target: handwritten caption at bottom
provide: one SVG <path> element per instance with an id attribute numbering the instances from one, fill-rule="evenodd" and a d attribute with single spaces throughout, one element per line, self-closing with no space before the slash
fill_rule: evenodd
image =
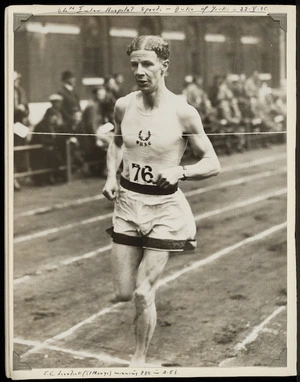
<path id="1" fill-rule="evenodd" d="M 178 369 L 174 368 L 167 368 L 157 369 L 159 368 L 143 369 L 130 369 L 118 370 L 108 369 L 104 370 L 80 369 L 74 369 L 63 370 L 59 369 L 43 370 L 43 376 L 49 378 L 58 378 L 56 377 L 67 378 L 71 377 L 86 378 L 111 377 L 158 377 L 160 376 L 165 377 L 176 376 L 178 373 Z"/>

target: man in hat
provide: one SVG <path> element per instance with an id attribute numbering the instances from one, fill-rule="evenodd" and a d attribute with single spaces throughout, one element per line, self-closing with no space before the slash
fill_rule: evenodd
<path id="1" fill-rule="evenodd" d="M 115 108 L 115 136 L 108 149 L 107 158 L 108 174 L 103 193 L 109 200 L 114 200 L 115 206 L 113 217 L 113 244 L 111 256 L 116 299 L 120 301 L 134 300 L 136 311 L 135 327 L 136 341 L 135 351 L 130 363 L 131 367 L 142 367 L 146 361 L 146 353 L 156 325 L 155 295 L 158 282 L 168 260 L 170 252 L 179 252 L 195 246 L 196 227 L 190 207 L 182 192 L 178 188 L 178 182 L 185 179 L 202 180 L 218 174 L 220 165 L 211 143 L 205 133 L 198 112 L 184 100 L 168 90 L 165 84 L 165 76 L 169 66 L 169 46 L 160 36 L 139 36 L 132 41 L 127 50 L 130 60 L 130 65 L 139 90 L 117 100 Z M 184 167 L 179 164 L 189 141 L 197 157 L 202 158 L 195 163 Z M 122 161 L 123 165 L 120 183 L 117 178 L 117 173 Z"/>
<path id="2" fill-rule="evenodd" d="M 81 111 L 79 95 L 75 91 L 76 79 L 75 75 L 71 71 L 67 70 L 62 73 L 61 79 L 62 83 L 62 88 L 58 93 L 63 97 L 62 104 L 62 111 L 64 119 L 67 125 L 71 120 L 75 109 L 76 110 Z"/>
<path id="3" fill-rule="evenodd" d="M 32 170 L 45 169 L 52 169 L 53 172 L 42 174 L 37 174 L 33 176 L 34 182 L 38 185 L 49 184 L 53 184 L 65 177 L 58 168 L 64 164 L 64 158 L 62 150 L 60 148 L 60 143 L 61 137 L 55 133 L 63 132 L 64 128 L 64 123 L 61 110 L 62 101 L 63 99 L 61 95 L 57 94 L 53 94 L 48 98 L 52 105 L 46 111 L 41 121 L 34 127 L 34 132 L 43 132 L 48 134 L 33 134 L 30 144 L 43 144 L 43 150 L 31 150 L 30 161 Z"/>

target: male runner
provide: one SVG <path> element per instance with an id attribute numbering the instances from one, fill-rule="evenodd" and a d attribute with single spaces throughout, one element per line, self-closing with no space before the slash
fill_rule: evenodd
<path id="1" fill-rule="evenodd" d="M 213 148 L 203 129 L 200 117 L 196 110 L 166 88 L 164 77 L 169 65 L 168 57 L 170 53 L 168 45 L 163 39 L 157 36 L 139 36 L 132 41 L 127 50 L 130 60 L 132 70 L 139 90 L 119 99 L 115 106 L 115 137 L 108 149 L 107 158 L 108 174 L 103 193 L 108 199 L 115 201 L 113 220 L 113 246 L 111 255 L 113 279 L 117 301 L 125 301 L 134 300 L 136 308 L 135 332 L 136 338 L 136 348 L 129 367 L 137 367 L 145 365 L 146 352 L 156 325 L 155 291 L 160 276 L 166 264 L 171 251 L 182 251 L 195 241 L 196 228 L 190 207 L 183 194 L 178 188 L 178 181 L 182 179 L 196 179 L 200 180 L 219 174 L 220 165 Z M 184 167 L 179 165 L 187 143 L 188 139 L 195 153 L 200 159 L 197 163 Z M 123 160 L 123 168 L 119 186 L 116 174 Z"/>

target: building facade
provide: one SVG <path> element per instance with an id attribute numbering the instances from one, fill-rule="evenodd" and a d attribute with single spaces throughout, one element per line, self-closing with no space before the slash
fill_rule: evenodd
<path id="1" fill-rule="evenodd" d="M 82 99 L 88 99 L 92 87 L 99 79 L 114 73 L 122 73 L 124 77 L 124 89 L 129 92 L 134 85 L 128 58 L 125 52 L 128 45 L 135 36 L 145 34 L 159 34 L 169 42 L 171 51 L 171 64 L 166 81 L 169 88 L 176 93 L 181 93 L 184 77 L 189 74 L 202 76 L 205 89 L 211 86 L 214 76 L 230 73 L 250 75 L 254 70 L 271 74 L 270 86 L 278 87 L 283 83 L 286 76 L 285 57 L 285 33 L 275 21 L 267 16 L 222 16 L 113 16 L 33 16 L 14 34 L 14 68 L 22 74 L 22 85 L 26 90 L 31 103 L 47 101 L 50 94 L 61 88 L 60 77 L 63 70 L 72 70 L 77 78 L 77 89 Z"/>

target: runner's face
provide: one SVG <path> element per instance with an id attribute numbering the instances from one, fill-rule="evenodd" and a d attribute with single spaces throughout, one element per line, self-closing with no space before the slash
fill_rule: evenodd
<path id="1" fill-rule="evenodd" d="M 131 52 L 130 59 L 131 67 L 137 83 L 139 89 L 143 92 L 151 92 L 157 89 L 159 85 L 168 66 L 168 60 L 163 60 L 157 57 L 157 54 L 153 51 L 141 50 Z"/>

